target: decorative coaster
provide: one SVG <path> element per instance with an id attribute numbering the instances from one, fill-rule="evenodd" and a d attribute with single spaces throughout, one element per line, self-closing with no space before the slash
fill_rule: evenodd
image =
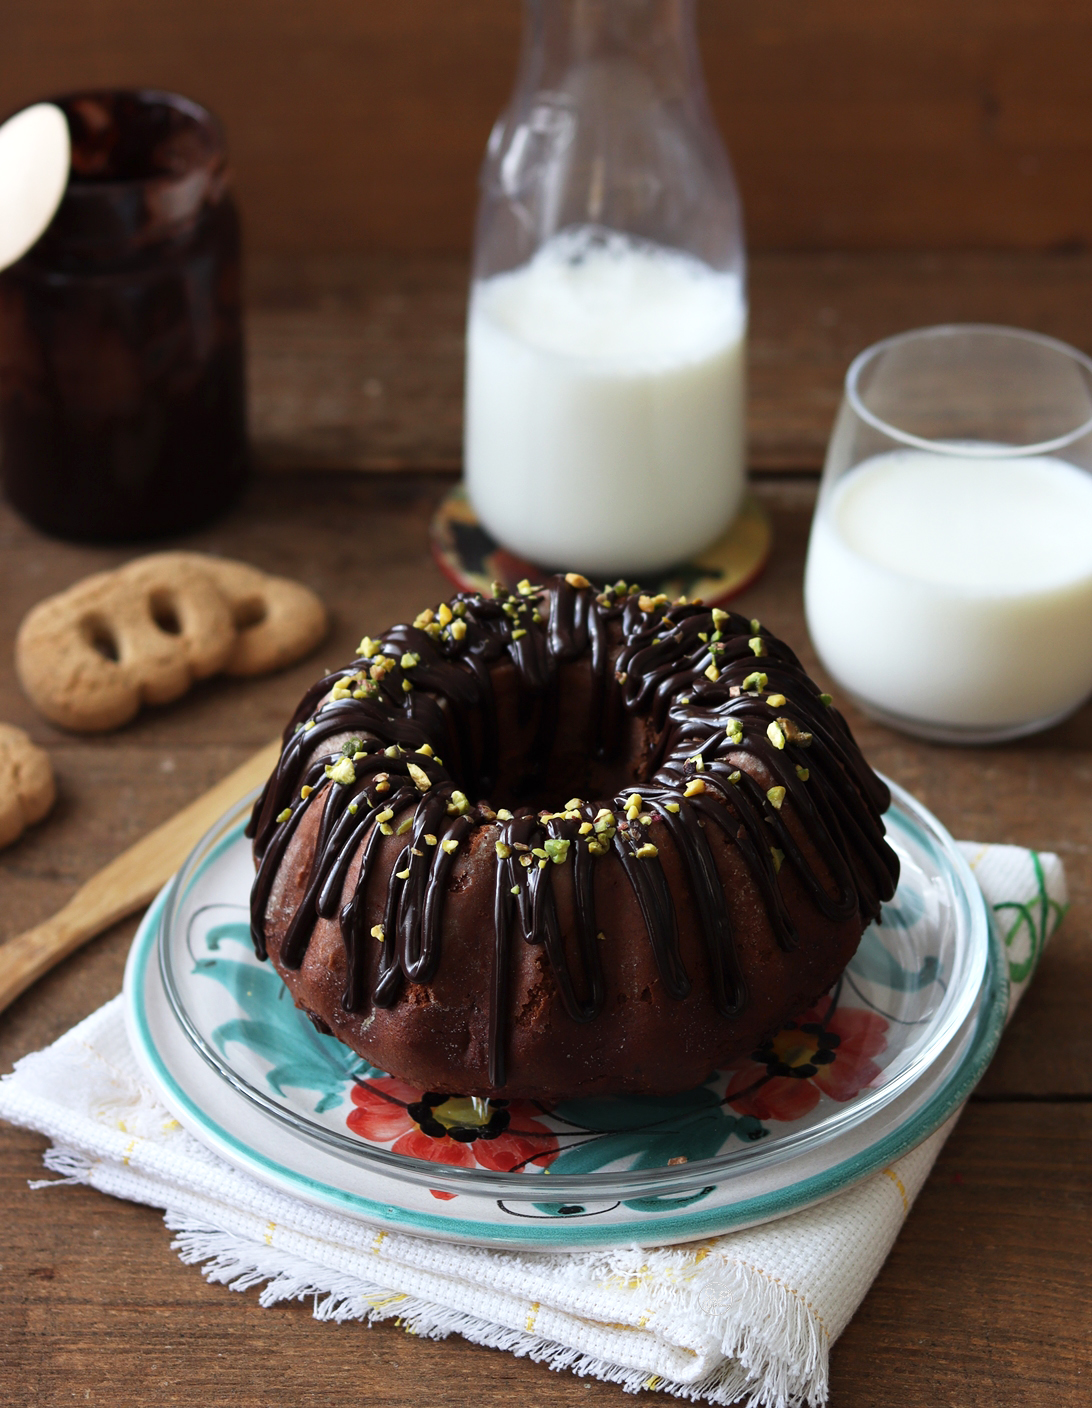
<path id="1" fill-rule="evenodd" d="M 693 560 L 671 567 L 657 575 L 641 577 L 641 585 L 653 594 L 662 593 L 673 599 L 683 595 L 700 599 L 713 606 L 740 592 L 760 575 L 769 555 L 773 533 L 768 517 L 756 498 L 747 494 L 738 516 L 722 536 Z M 466 496 L 463 484 L 456 485 L 442 500 L 430 524 L 430 547 L 441 572 L 460 590 L 491 594 L 493 581 L 498 581 L 512 591 L 523 578 L 539 584 L 551 574 L 501 547 L 479 521 Z"/>

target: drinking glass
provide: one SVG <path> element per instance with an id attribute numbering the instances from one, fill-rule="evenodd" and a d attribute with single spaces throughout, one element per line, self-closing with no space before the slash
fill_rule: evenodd
<path id="1" fill-rule="evenodd" d="M 1036 333 L 989 325 L 948 325 L 914 330 L 880 342 L 858 356 L 847 372 L 844 397 L 830 442 L 811 531 L 805 576 L 806 619 L 815 649 L 834 682 L 866 712 L 909 733 L 944 742 L 991 743 L 1035 732 L 1068 716 L 1092 693 L 1092 360 L 1068 345 Z"/>

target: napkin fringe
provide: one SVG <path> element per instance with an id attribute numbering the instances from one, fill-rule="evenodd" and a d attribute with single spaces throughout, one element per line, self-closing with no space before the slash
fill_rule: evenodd
<path id="1" fill-rule="evenodd" d="M 333 1271 L 328 1267 L 195 1220 L 188 1214 L 168 1208 L 163 1221 L 176 1235 L 171 1245 L 185 1264 L 199 1266 L 206 1280 L 242 1292 L 260 1287 L 259 1303 L 267 1308 L 281 1302 L 313 1300 L 312 1316 L 319 1321 L 377 1323 L 391 1319 L 408 1334 L 438 1340 L 455 1334 L 484 1347 L 500 1349 L 562 1371 L 620 1384 L 626 1392 L 658 1391 L 694 1401 L 701 1399 L 722 1405 L 745 1404 L 747 1408 L 798 1408 L 809 1399 L 819 1402 L 826 1392 L 825 1360 L 820 1335 L 809 1312 L 789 1294 L 743 1265 L 730 1268 L 735 1291 L 721 1279 L 714 1282 L 718 1297 L 745 1305 L 750 1319 L 745 1333 L 740 1326 L 724 1339 L 724 1354 L 735 1356 L 700 1381 L 686 1384 L 606 1361 L 546 1337 L 488 1321 L 469 1313 Z M 56 1166 L 76 1167 L 74 1160 L 57 1159 Z"/>

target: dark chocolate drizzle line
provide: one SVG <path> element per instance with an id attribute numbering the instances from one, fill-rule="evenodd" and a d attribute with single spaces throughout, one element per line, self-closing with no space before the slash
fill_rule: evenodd
<path id="1" fill-rule="evenodd" d="M 595 870 L 602 854 L 618 858 L 634 891 L 664 990 L 679 1001 L 692 990 L 681 955 L 675 907 L 654 842 L 669 839 L 689 878 L 710 971 L 714 1004 L 726 1018 L 739 1013 L 748 1001 L 724 890 L 706 834 L 713 825 L 737 848 L 756 882 L 778 944 L 788 951 L 799 942 L 777 880 L 782 864 L 791 866 L 817 909 L 831 921 L 878 918 L 881 901 L 893 895 L 899 863 L 883 837 L 888 791 L 862 758 L 842 717 L 817 690 L 788 646 L 737 614 L 642 595 L 622 584 L 598 593 L 577 578 L 554 577 L 546 586 L 490 598 L 464 593 L 445 605 L 443 622 L 431 613 L 387 632 L 350 666 L 319 681 L 308 691 L 286 731 L 282 758 L 253 810 L 250 829 L 259 868 L 251 895 L 252 933 L 258 956 L 266 957 L 265 929 L 276 877 L 293 835 L 309 808 L 321 807 L 311 867 L 280 952 L 286 968 L 302 965 L 317 919 L 338 917 L 347 959 L 346 1012 L 395 1005 L 407 983 L 428 984 L 439 969 L 444 900 L 455 864 L 473 842 L 495 844 L 494 939 L 488 1025 L 490 1084 L 504 1086 L 514 931 L 542 949 L 567 1015 L 579 1023 L 601 1013 L 606 997 L 595 903 Z M 539 711 L 532 763 L 546 764 L 559 720 L 559 666 L 590 656 L 595 753 L 604 757 L 616 746 L 625 713 L 647 717 L 655 734 L 650 777 L 629 817 L 625 795 L 552 813 L 495 814 L 485 802 L 498 777 L 497 715 L 491 667 L 508 659 L 517 671 L 521 720 Z M 798 838 L 806 835 L 830 877 L 826 881 L 808 861 Z M 397 854 L 382 894 L 375 883 L 379 860 Z M 576 923 L 566 940 L 558 905 L 566 902 Z M 612 813 L 603 832 L 593 830 L 601 809 Z M 775 804 L 779 787 L 791 808 Z"/>

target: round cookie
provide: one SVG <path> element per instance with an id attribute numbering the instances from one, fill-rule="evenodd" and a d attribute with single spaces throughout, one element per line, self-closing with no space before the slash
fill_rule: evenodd
<path id="1" fill-rule="evenodd" d="M 10 845 L 20 837 L 25 829 L 44 818 L 55 801 L 55 786 L 51 762 L 46 751 L 33 743 L 24 731 L 14 726 L 0 723 L 0 847 Z"/>

